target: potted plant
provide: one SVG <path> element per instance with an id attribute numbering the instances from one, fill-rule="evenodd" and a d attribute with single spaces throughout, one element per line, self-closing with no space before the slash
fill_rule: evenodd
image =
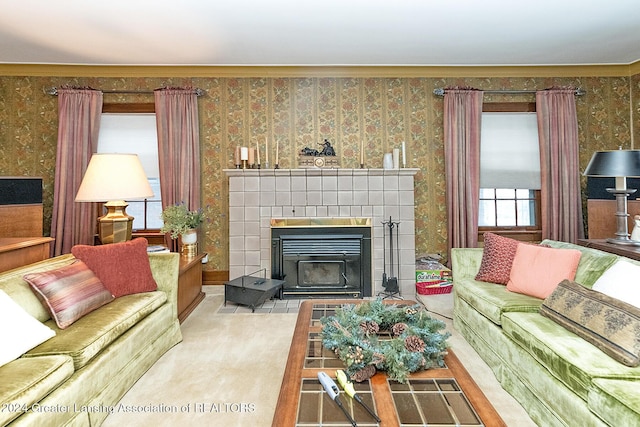
<path id="1" fill-rule="evenodd" d="M 195 229 L 203 222 L 206 216 L 202 209 L 190 211 L 185 204 L 181 203 L 166 207 L 162 212 L 161 217 L 163 221 L 163 225 L 161 229 L 161 233 L 170 233 L 171 239 L 176 239 L 181 235 L 183 244 L 191 244 L 197 242 L 197 234 Z"/>

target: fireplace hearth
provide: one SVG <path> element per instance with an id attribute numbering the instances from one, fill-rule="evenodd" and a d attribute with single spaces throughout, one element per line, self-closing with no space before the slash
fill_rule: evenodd
<path id="1" fill-rule="evenodd" d="M 271 221 L 272 277 L 285 281 L 283 288 L 283 297 L 316 297 L 320 298 L 343 297 L 363 298 L 371 295 L 371 230 L 370 219 L 360 218 L 314 218 L 309 220 L 293 219 L 275 219 Z"/>

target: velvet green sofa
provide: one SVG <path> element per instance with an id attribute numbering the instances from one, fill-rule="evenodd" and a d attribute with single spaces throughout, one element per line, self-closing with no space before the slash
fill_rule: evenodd
<path id="1" fill-rule="evenodd" d="M 610 426 L 614 427 L 640 425 L 640 367 L 628 367 L 613 359 L 588 342 L 538 312 L 543 300 L 525 295 L 506 291 L 506 286 L 474 280 L 482 261 L 483 249 L 458 249 L 452 249 L 451 257 L 454 286 L 454 325 L 490 367 L 501 384 L 525 409 L 539 426 Z M 547 240 L 542 242 L 552 247 L 579 249 L 582 253 L 574 281 L 590 288 L 600 275 L 618 260 L 618 256 L 592 249 L 566 243 Z"/>
<path id="2" fill-rule="evenodd" d="M 158 286 L 157 291 L 122 296 L 86 315 L 65 329 L 60 330 L 23 279 L 24 274 L 53 270 L 73 263 L 75 259 L 72 255 L 63 255 L 0 274 L 0 288 L 29 313 L 55 331 L 55 336 L 29 351 L 21 357 L 0 367 L 0 426 L 99 426 L 131 386 L 169 349 L 182 340 L 177 314 L 177 288 L 179 268 L 179 255 L 174 253 L 149 254 L 152 275 Z"/>

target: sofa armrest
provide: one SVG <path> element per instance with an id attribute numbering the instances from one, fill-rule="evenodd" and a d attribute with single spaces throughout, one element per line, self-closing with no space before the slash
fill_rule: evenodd
<path id="1" fill-rule="evenodd" d="M 176 319 L 178 315 L 178 309 L 177 305 L 178 295 L 179 263 L 180 255 L 177 253 L 151 253 L 149 256 L 152 274 L 158 286 L 158 290 L 163 291 L 167 294 L 167 300 L 172 306 Z"/>
<path id="2" fill-rule="evenodd" d="M 483 248 L 451 248 L 451 258 L 452 272 L 454 281 L 465 279 L 465 278 L 474 279 L 478 272 L 481 264 L 483 252 Z"/>

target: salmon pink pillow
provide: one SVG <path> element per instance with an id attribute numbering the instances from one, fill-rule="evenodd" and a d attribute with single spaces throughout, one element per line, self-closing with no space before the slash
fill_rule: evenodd
<path id="1" fill-rule="evenodd" d="M 510 278 L 507 284 L 507 290 L 543 299 L 547 298 L 563 280 L 574 280 L 581 254 L 580 250 L 572 249 L 563 249 L 532 245 L 522 244 L 518 245 L 512 266 Z"/>
<path id="2" fill-rule="evenodd" d="M 72 248 L 72 254 L 83 262 L 91 269 L 104 285 L 116 298 L 125 295 L 157 290 L 157 284 L 152 275 L 147 249 L 148 243 L 145 238 L 136 238 L 131 241 L 97 246 L 77 245 Z"/>

